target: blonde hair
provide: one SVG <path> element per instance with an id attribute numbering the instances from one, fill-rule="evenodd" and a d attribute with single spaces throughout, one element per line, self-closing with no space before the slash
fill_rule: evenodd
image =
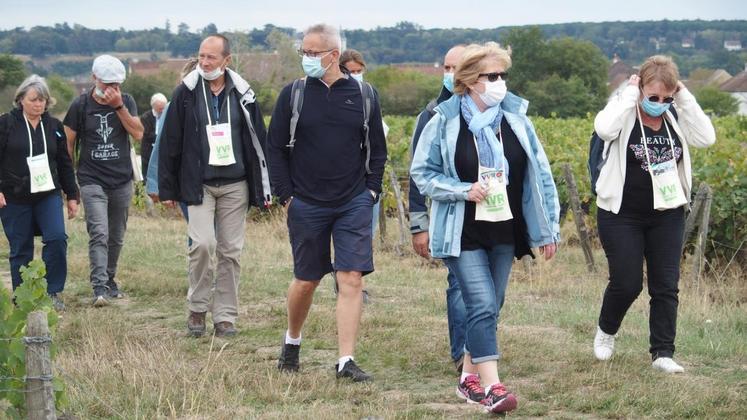
<path id="1" fill-rule="evenodd" d="M 662 55 L 656 55 L 648 58 L 641 67 L 640 71 L 641 87 L 655 81 L 659 81 L 669 90 L 676 90 L 679 78 L 678 67 L 670 57 Z"/>
<path id="2" fill-rule="evenodd" d="M 511 67 L 511 59 L 508 51 L 500 47 L 499 43 L 493 42 L 488 42 L 484 44 L 471 44 L 466 47 L 458 64 L 454 76 L 454 93 L 462 95 L 469 91 L 469 86 L 477 82 L 479 75 L 485 69 L 485 60 L 492 59 L 496 60 L 504 67 L 504 71 Z"/>

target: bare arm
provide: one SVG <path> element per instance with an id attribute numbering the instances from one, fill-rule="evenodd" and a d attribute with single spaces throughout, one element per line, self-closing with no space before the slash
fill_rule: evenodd
<path id="1" fill-rule="evenodd" d="M 74 153 L 74 146 L 77 135 L 77 132 L 73 130 L 68 126 L 64 126 L 64 129 L 67 140 L 67 150 L 73 164 L 75 163 L 75 159 L 76 157 Z"/>
<path id="2" fill-rule="evenodd" d="M 123 106 L 123 107 L 116 111 L 119 118 L 123 126 L 128 133 L 137 141 L 141 141 L 142 137 L 143 137 L 144 129 L 139 117 L 135 116 L 132 116 L 127 108 Z"/>

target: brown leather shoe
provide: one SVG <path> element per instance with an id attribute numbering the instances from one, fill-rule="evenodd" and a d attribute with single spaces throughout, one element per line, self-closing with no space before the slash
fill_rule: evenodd
<path id="1" fill-rule="evenodd" d="M 214 333 L 216 337 L 231 337 L 236 335 L 237 331 L 232 323 L 227 321 L 223 321 L 214 324 Z"/>
<path id="2" fill-rule="evenodd" d="M 188 335 L 194 337 L 201 337 L 205 333 L 206 329 L 205 318 L 206 320 L 206 312 L 193 312 L 191 310 L 187 320 Z"/>

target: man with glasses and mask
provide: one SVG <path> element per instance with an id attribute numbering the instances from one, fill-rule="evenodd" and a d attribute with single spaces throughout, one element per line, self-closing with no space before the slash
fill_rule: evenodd
<path id="1" fill-rule="evenodd" d="M 387 153 L 379 104 L 375 92 L 365 84 L 360 84 L 342 69 L 339 62 L 341 41 L 338 31 L 330 25 L 318 24 L 305 31 L 301 52 L 303 69 L 306 75 L 302 89 L 294 90 L 292 84 L 285 87 L 278 97 L 269 129 L 269 161 L 275 191 L 287 212 L 287 220 L 294 262 L 294 277 L 288 291 L 288 328 L 284 335 L 278 367 L 281 371 L 294 372 L 298 370 L 302 328 L 311 306 L 314 292 L 323 276 L 335 270 L 339 289 L 336 312 L 339 351 L 336 378 L 349 378 L 356 382 L 367 381 L 373 378 L 356 365 L 353 355 L 362 309 L 363 276 L 374 271 L 372 252 L 372 206 L 378 200 Z M 292 106 L 299 102 L 291 97 L 292 92 L 304 95 L 300 111 Z M 334 242 L 334 265 L 331 258 L 330 241 Z"/>
<path id="2" fill-rule="evenodd" d="M 189 214 L 188 233 L 192 243 L 189 248 L 188 335 L 198 337 L 206 333 L 206 311 L 211 310 L 215 336 L 232 336 L 236 334 L 235 324 L 238 314 L 238 285 L 240 273 L 240 257 L 244 242 L 245 217 L 249 205 L 265 207 L 270 203 L 271 193 L 264 151 L 266 132 L 259 106 L 249 85 L 241 76 L 227 68 L 231 61 L 229 40 L 223 36 L 215 34 L 207 37 L 200 45 L 197 69 L 186 75 L 172 95 L 172 103 L 179 105 L 168 107 L 159 153 L 159 198 L 167 205 L 173 207 L 176 201 L 186 202 Z"/>

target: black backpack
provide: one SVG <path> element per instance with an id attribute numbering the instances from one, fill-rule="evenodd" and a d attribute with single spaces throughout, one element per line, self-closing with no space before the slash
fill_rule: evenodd
<path id="1" fill-rule="evenodd" d="M 604 142 L 597 134 L 595 130 L 591 136 L 589 144 L 589 152 L 587 166 L 591 183 L 591 190 L 594 195 L 596 195 L 596 184 L 602 168 L 606 162 L 609 155 L 604 156 Z M 670 106 L 669 111 L 676 122 L 678 116 L 674 107 Z"/>

